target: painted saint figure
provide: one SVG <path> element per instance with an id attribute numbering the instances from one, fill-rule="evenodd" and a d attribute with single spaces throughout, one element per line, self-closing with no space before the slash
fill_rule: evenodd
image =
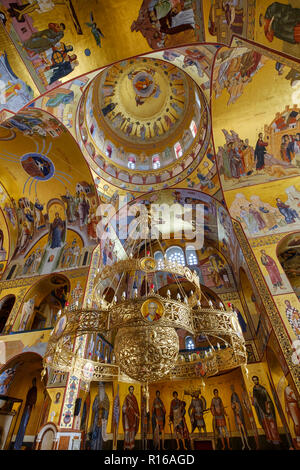
<path id="1" fill-rule="evenodd" d="M 268 273 L 270 277 L 270 279 L 275 290 L 279 286 L 282 290 L 283 288 L 283 282 L 278 268 L 275 261 L 274 262 L 273 258 L 268 255 L 267 255 L 265 250 L 261 250 L 261 263 L 265 266 Z"/>
<path id="2" fill-rule="evenodd" d="M 109 412 L 109 405 L 110 405 L 108 396 L 105 390 L 105 386 L 103 382 L 99 382 L 98 393 L 95 398 L 93 403 L 92 410 L 93 414 L 92 418 L 91 441 L 91 450 L 101 450 L 103 445 L 103 441 L 107 440 L 106 430 Z"/>
<path id="3" fill-rule="evenodd" d="M 166 410 L 164 405 L 160 397 L 160 392 L 158 389 L 156 392 L 156 397 L 153 402 L 152 409 L 152 416 L 153 438 L 153 442 L 156 449 L 160 449 L 160 436 L 161 434 L 162 445 L 161 449 L 165 451 L 164 442 L 164 438 L 165 430 L 164 432 L 165 424 L 165 420 Z"/>
<path id="4" fill-rule="evenodd" d="M 280 444 L 280 439 L 279 435 L 276 421 L 275 408 L 270 396 L 265 387 L 259 384 L 259 378 L 253 375 L 252 380 L 254 384 L 253 391 L 253 403 L 252 403 L 255 408 L 257 414 L 258 420 L 264 430 L 268 442 L 273 442 L 273 444 L 278 445 Z"/>
<path id="5" fill-rule="evenodd" d="M 182 442 L 184 450 L 187 450 L 185 443 L 185 439 L 189 439 L 189 434 L 185 419 L 185 412 L 186 414 L 185 406 L 185 402 L 178 399 L 178 394 L 175 390 L 173 393 L 173 400 L 171 401 L 169 419 L 170 423 L 172 423 L 176 438 L 177 446 L 176 450 L 180 450 L 180 439 Z"/>
<path id="6" fill-rule="evenodd" d="M 113 450 L 116 450 L 117 446 L 118 429 L 119 425 L 120 411 L 120 406 L 119 387 L 119 383 L 117 386 L 117 392 L 114 398 L 113 405 L 112 429 L 113 431 Z"/>
<path id="7" fill-rule="evenodd" d="M 233 411 L 235 419 L 236 428 L 239 432 L 241 437 L 242 443 L 242 450 L 244 450 L 246 446 L 250 451 L 251 449 L 249 445 L 247 437 L 247 433 L 244 416 L 241 402 L 237 393 L 235 392 L 234 385 L 231 385 L 231 389 L 232 393 L 231 398 L 231 407 Z"/>
<path id="8" fill-rule="evenodd" d="M 34 53 L 38 54 L 45 51 L 49 49 L 56 44 L 63 38 L 64 34 L 65 26 L 63 23 L 59 24 L 53 23 L 49 23 L 48 28 L 41 31 L 38 31 L 32 34 L 29 39 L 28 39 L 23 43 L 23 47 L 27 50 Z"/>
<path id="9" fill-rule="evenodd" d="M 285 405 L 286 412 L 289 418 L 291 418 L 293 422 L 294 426 L 294 430 L 296 437 L 296 448 L 300 450 L 300 403 L 296 396 L 294 391 L 288 383 L 284 391 Z"/>
<path id="10" fill-rule="evenodd" d="M 300 315 L 299 310 L 292 306 L 289 300 L 285 300 L 284 302 L 286 307 L 286 315 L 288 320 L 291 325 L 294 332 L 300 341 Z"/>
<path id="11" fill-rule="evenodd" d="M 25 434 L 27 425 L 29 421 L 32 410 L 36 403 L 37 399 L 37 395 L 36 378 L 32 378 L 32 387 L 28 390 L 26 398 L 25 405 L 22 416 L 18 431 L 14 445 L 13 450 L 21 450 L 21 448 Z"/>
<path id="12" fill-rule="evenodd" d="M 276 205 L 279 211 L 284 217 L 287 224 L 294 223 L 296 218 L 299 219 L 299 216 L 297 212 L 288 205 L 283 202 L 282 202 L 280 198 L 276 198 Z"/>
<path id="13" fill-rule="evenodd" d="M 217 428 L 222 444 L 222 450 L 226 449 L 225 448 L 224 435 L 225 433 L 228 449 L 231 449 L 230 445 L 229 434 L 227 429 L 225 416 L 227 416 L 222 400 L 218 394 L 218 389 L 214 389 L 213 392 L 214 396 L 211 403 L 211 411 L 214 418 L 214 429 Z"/>
<path id="14" fill-rule="evenodd" d="M 204 419 L 203 414 L 206 409 L 206 401 L 204 397 L 202 395 L 199 399 L 200 391 L 201 390 L 197 390 L 192 397 L 191 403 L 188 410 L 188 413 L 190 417 L 192 428 L 192 433 L 194 432 L 197 427 L 199 431 L 201 434 L 202 430 L 206 436 L 207 431 L 206 430 L 206 425 Z"/>
<path id="15" fill-rule="evenodd" d="M 135 437 L 138 431 L 140 414 L 137 400 L 134 394 L 134 387 L 130 385 L 129 389 L 129 393 L 125 398 L 122 408 L 122 418 L 124 434 L 124 450 L 128 449 L 130 450 L 134 449 L 135 441 Z"/>
<path id="16" fill-rule="evenodd" d="M 264 168 L 265 164 L 265 158 L 266 148 L 268 144 L 269 143 L 264 142 L 263 139 L 263 135 L 261 132 L 258 137 L 258 141 L 257 141 L 255 150 L 254 155 L 254 159 L 256 162 L 256 170 L 260 170 Z"/>
<path id="17" fill-rule="evenodd" d="M 273 41 L 274 37 L 282 40 L 291 44 L 300 44 L 300 8 L 294 8 L 289 4 L 284 4 L 277 2 L 273 2 L 266 10 L 264 17 L 261 15 L 259 19 L 260 26 L 264 26 L 264 32 L 267 39 L 271 42 Z"/>
<path id="18" fill-rule="evenodd" d="M 55 212 L 55 217 L 53 221 L 50 225 L 49 238 L 50 248 L 52 249 L 60 247 L 64 238 L 66 226 L 65 221 L 62 220 L 58 212 Z"/>

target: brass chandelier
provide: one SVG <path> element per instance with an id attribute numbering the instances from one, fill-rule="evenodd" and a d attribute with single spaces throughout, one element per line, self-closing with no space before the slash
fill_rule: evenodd
<path id="1" fill-rule="evenodd" d="M 196 271 L 192 272 L 188 267 L 167 259 L 166 255 L 160 261 L 154 258 L 151 241 L 146 240 L 137 247 L 129 243 L 127 252 L 124 258 L 110 265 L 100 266 L 94 280 L 93 295 L 89 302 L 92 306 L 87 308 L 67 307 L 61 313 L 51 334 L 44 360 L 44 374 L 47 367 L 67 372 L 76 376 L 88 384 L 93 381 L 136 381 L 144 384 L 172 379 L 180 379 L 212 376 L 222 371 L 247 364 L 247 355 L 243 335 L 235 312 L 231 309 L 226 311 L 222 302 L 217 308 L 209 299 L 207 308 L 202 307 L 200 282 Z M 111 362 L 97 360 L 94 351 L 87 353 L 87 345 L 99 334 L 113 342 L 113 356 Z M 179 354 L 179 344 L 178 329 L 184 330 L 195 337 L 201 335 L 203 347 L 197 353 L 192 351 L 188 356 Z"/>

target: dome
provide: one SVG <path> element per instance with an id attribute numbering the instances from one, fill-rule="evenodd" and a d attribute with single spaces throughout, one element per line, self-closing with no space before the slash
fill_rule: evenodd
<path id="1" fill-rule="evenodd" d="M 107 181 L 122 187 L 123 181 L 128 189 L 139 191 L 151 190 L 153 184 L 168 185 L 177 183 L 188 174 L 184 170 L 191 172 L 199 161 L 199 156 L 208 139 L 208 116 L 206 102 L 201 90 L 187 74 L 172 64 L 154 58 L 137 58 L 120 62 L 109 67 L 96 76 L 87 89 L 81 102 L 77 125 L 78 136 L 88 162 L 96 173 Z"/>

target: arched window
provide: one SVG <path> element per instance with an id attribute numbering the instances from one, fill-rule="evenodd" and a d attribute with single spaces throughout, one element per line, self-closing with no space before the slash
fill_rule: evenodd
<path id="1" fill-rule="evenodd" d="M 187 336 L 185 339 L 185 348 L 189 350 L 195 349 L 195 344 L 193 338 L 191 336 Z"/>
<path id="2" fill-rule="evenodd" d="M 176 156 L 177 159 L 181 158 L 183 154 L 182 148 L 180 143 L 178 141 L 174 146 L 174 148 Z"/>
<path id="3" fill-rule="evenodd" d="M 197 127 L 194 121 L 195 120 L 192 120 L 190 125 L 190 129 L 193 136 L 193 138 L 195 138 L 197 134 Z"/>
<path id="4" fill-rule="evenodd" d="M 182 248 L 177 246 L 172 246 L 166 250 L 167 259 L 172 262 L 175 263 L 185 266 L 185 259 L 184 252 Z"/>
<path id="5" fill-rule="evenodd" d="M 161 165 L 160 162 L 160 156 L 157 154 L 152 157 L 152 163 L 153 169 L 159 169 Z"/>
<path id="6" fill-rule="evenodd" d="M 158 269 L 162 268 L 163 266 L 164 259 L 163 254 L 161 251 L 158 251 L 154 253 L 154 258 L 157 262 Z"/>
<path id="7" fill-rule="evenodd" d="M 186 254 L 187 264 L 189 265 L 193 265 L 193 266 L 198 264 L 198 259 L 196 251 L 193 246 L 187 246 L 186 250 Z"/>

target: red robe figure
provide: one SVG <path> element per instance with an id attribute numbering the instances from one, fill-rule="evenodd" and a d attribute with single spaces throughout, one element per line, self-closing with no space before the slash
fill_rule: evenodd
<path id="1" fill-rule="evenodd" d="M 281 278 L 280 273 L 275 261 L 268 255 L 266 254 L 265 250 L 261 250 L 261 261 L 262 263 L 265 267 L 268 272 L 269 275 L 273 286 L 275 288 L 279 287 L 282 288 L 283 282 Z"/>
<path id="2" fill-rule="evenodd" d="M 140 414 L 137 400 L 133 393 L 135 387 L 131 386 L 129 388 L 129 394 L 125 398 L 122 409 L 122 419 L 124 434 L 124 450 L 128 449 L 130 450 L 134 449 L 135 441 L 135 437 L 138 431 Z"/>

